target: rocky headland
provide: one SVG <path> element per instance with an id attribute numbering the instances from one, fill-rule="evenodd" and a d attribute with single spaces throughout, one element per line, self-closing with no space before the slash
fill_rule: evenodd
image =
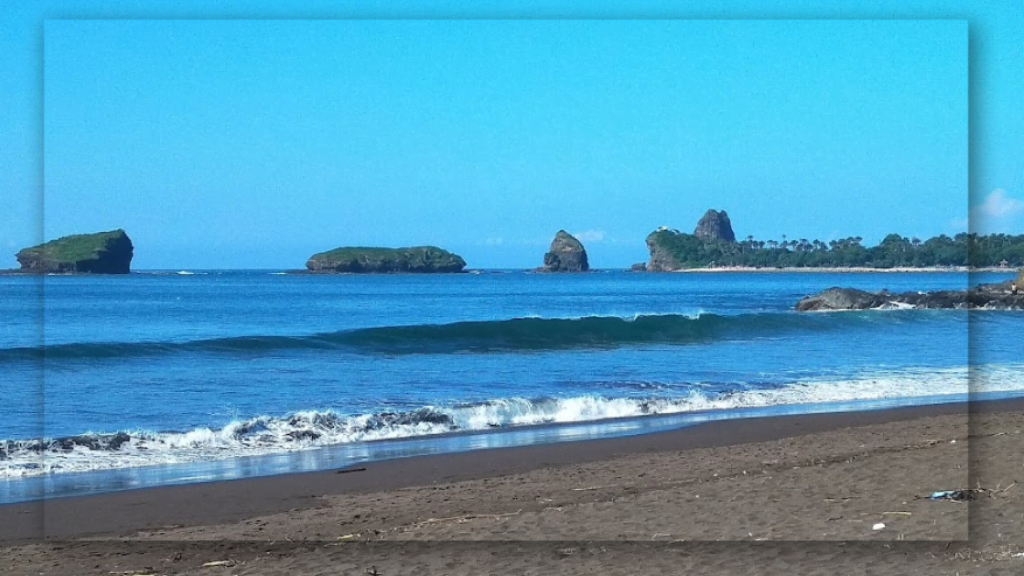
<path id="1" fill-rule="evenodd" d="M 26 273 L 87 274 L 128 274 L 133 256 L 134 245 L 123 229 L 105 232 L 65 236 L 34 247 L 26 248 L 18 252 L 16 257 L 21 267 L 20 272 Z"/>
<path id="2" fill-rule="evenodd" d="M 365 247 L 343 247 L 311 256 L 306 263 L 307 271 L 315 273 L 453 273 L 462 272 L 466 265 L 465 260 L 458 255 L 434 246 L 418 246 L 401 248 Z"/>
<path id="3" fill-rule="evenodd" d="M 543 266 L 536 271 L 540 272 L 585 272 L 589 270 L 589 264 L 586 250 L 579 240 L 564 230 L 560 230 L 555 236 L 548 251 L 543 257 Z"/>
<path id="4" fill-rule="evenodd" d="M 689 270 L 728 271 L 783 270 L 852 272 L 863 271 L 984 271 L 1007 272 L 1021 265 L 1021 255 L 1024 248 L 1024 234 L 1013 235 L 1003 234 L 981 235 L 962 232 L 951 237 L 944 234 L 929 238 L 905 237 L 895 233 L 888 234 L 876 245 L 865 244 L 859 235 L 825 241 L 782 235 L 780 240 L 772 239 L 758 240 L 752 234 L 739 239 L 727 212 L 710 209 L 705 212 L 690 234 L 663 225 L 647 236 L 646 242 L 650 255 L 647 270 L 654 272 L 672 272 Z"/>
<path id="5" fill-rule="evenodd" d="M 712 254 L 716 252 L 727 253 L 732 251 L 736 248 L 735 235 L 727 212 L 709 209 L 698 222 L 692 235 L 664 226 L 660 227 L 646 237 L 646 243 L 651 257 L 645 268 L 635 265 L 630 269 L 634 271 L 669 272 L 694 268 L 702 268 L 724 263 L 715 261 Z"/>
<path id="6" fill-rule="evenodd" d="M 801 311 L 857 310 L 910 308 L 919 309 L 972 309 L 995 310 L 1024 310 L 1024 295 L 1020 291 L 1014 294 L 1011 288 L 1011 281 L 998 284 L 984 285 L 968 290 L 958 291 L 906 292 L 901 293 L 879 292 L 871 292 L 850 288 L 833 287 L 802 299 L 796 304 L 795 309 Z"/>
<path id="7" fill-rule="evenodd" d="M 649 272 L 666 272 L 678 270 L 685 267 L 679 256 L 681 245 L 687 245 L 698 240 L 694 237 L 666 227 L 661 227 L 647 236 L 646 243 L 650 256 L 645 270 Z M 635 266 L 631 269 L 639 271 L 639 267 Z"/>

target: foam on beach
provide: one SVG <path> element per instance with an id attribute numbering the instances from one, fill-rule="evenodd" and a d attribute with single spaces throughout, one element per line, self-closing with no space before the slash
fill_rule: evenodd
<path id="1" fill-rule="evenodd" d="M 865 373 L 853 379 L 837 380 L 818 378 L 773 384 L 736 383 L 724 388 L 697 384 L 657 386 L 658 395 L 630 397 L 576 396 L 560 398 L 505 398 L 474 404 L 423 407 L 417 410 L 348 415 L 332 410 L 307 410 L 283 416 L 263 416 L 234 420 L 219 427 L 203 427 L 177 432 L 157 432 L 141 430 L 100 433 L 88 432 L 77 436 L 43 440 L 0 440 L 0 478 L 15 478 L 50 474 L 217 461 L 237 457 L 284 453 L 343 444 L 537 425 L 611 421 L 624 418 L 700 412 L 720 413 L 750 408 L 780 408 L 780 412 L 821 411 L 823 405 L 840 410 L 856 409 L 857 403 L 878 402 L 902 405 L 966 400 L 972 394 L 1024 392 L 1019 376 L 1024 365 L 913 370 Z"/>

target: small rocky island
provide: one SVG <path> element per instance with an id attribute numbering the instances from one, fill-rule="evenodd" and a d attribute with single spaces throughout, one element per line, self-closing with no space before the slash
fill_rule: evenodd
<path id="1" fill-rule="evenodd" d="M 418 246 L 401 248 L 367 247 L 343 247 L 311 256 L 306 263 L 307 271 L 314 273 L 453 273 L 462 272 L 466 265 L 464 259 L 456 254 L 434 246 Z"/>
<path id="2" fill-rule="evenodd" d="M 589 270 L 588 256 L 584 247 L 579 240 L 564 230 L 559 230 L 555 236 L 551 244 L 548 252 L 544 255 L 543 266 L 536 271 L 540 272 L 585 272 Z"/>
<path id="3" fill-rule="evenodd" d="M 21 267 L 20 272 L 48 274 L 128 274 L 133 256 L 134 245 L 123 229 L 105 232 L 65 236 L 37 246 L 23 249 L 17 253 L 16 257 Z"/>
<path id="4" fill-rule="evenodd" d="M 944 291 L 892 293 L 885 291 L 875 293 L 851 288 L 833 287 L 814 295 L 803 298 L 795 306 L 796 311 L 814 311 L 888 309 L 908 308 L 921 309 L 973 309 L 996 310 L 1024 310 L 1024 292 L 1013 293 L 1011 281 L 998 284 L 984 285 L 965 291 Z"/>

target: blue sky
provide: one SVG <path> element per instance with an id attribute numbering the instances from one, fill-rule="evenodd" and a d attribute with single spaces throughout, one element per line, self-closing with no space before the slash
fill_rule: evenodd
<path id="1" fill-rule="evenodd" d="M 581 235 L 597 267 L 621 267 L 647 258 L 643 237 L 660 224 L 690 230 L 707 207 L 729 210 L 738 236 L 832 239 L 856 234 L 873 243 L 891 231 L 923 237 L 973 228 L 983 231 L 1024 231 L 1022 127 L 1020 108 L 1022 18 L 1011 2 L 969 6 L 906 2 L 899 10 L 867 3 L 821 10 L 802 2 L 780 2 L 770 11 L 751 3 L 726 3 L 724 10 L 660 4 L 553 11 L 525 4 L 465 7 L 454 4 L 333 7 L 308 3 L 297 9 L 272 3 L 218 6 L 110 3 L 100 10 L 79 3 L 6 6 L 0 51 L 23 54 L 0 87 L 16 104 L 0 116 L 0 145 L 17 153 L 0 160 L 0 205 L 13 217 L 0 228 L 0 247 L 10 251 L 64 234 L 125 227 L 137 243 L 135 268 L 299 267 L 311 253 L 341 245 L 437 244 L 462 254 L 473 267 L 533 267 L 559 227 Z M 364 17 L 647 18 L 634 20 L 351 20 Z M 941 20 L 790 20 L 876 16 Z M 778 20 L 658 20 L 700 17 Z"/>

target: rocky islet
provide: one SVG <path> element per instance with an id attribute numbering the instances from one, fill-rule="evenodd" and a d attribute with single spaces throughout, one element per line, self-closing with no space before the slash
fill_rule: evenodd
<path id="1" fill-rule="evenodd" d="M 461 273 L 467 264 L 461 256 L 435 246 L 419 246 L 405 248 L 359 247 L 342 247 L 311 256 L 306 263 L 307 270 L 313 273 Z"/>
<path id="2" fill-rule="evenodd" d="M 543 272 L 584 272 L 589 271 L 589 264 L 587 252 L 579 240 L 564 230 L 558 230 L 550 246 L 549 251 L 544 255 L 543 266 L 537 270 Z"/>
<path id="3" fill-rule="evenodd" d="M 134 245 L 123 228 L 112 231 L 65 236 L 34 247 L 26 248 L 17 253 L 16 258 L 21 266 L 20 272 L 52 274 L 129 274 L 134 252 Z"/>

